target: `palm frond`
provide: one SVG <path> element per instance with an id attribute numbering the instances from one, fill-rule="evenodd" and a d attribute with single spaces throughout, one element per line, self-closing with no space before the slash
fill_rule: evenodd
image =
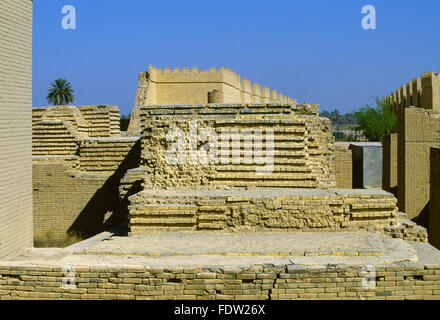
<path id="1" fill-rule="evenodd" d="M 71 85 L 67 80 L 63 78 L 59 78 L 50 84 L 51 87 L 48 90 L 48 94 L 46 98 L 49 104 L 58 105 L 66 105 L 74 102 L 74 97 L 73 95 L 74 91 Z"/>

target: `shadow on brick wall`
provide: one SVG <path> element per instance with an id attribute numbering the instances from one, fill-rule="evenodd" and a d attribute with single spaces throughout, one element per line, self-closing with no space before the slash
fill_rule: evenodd
<path id="1" fill-rule="evenodd" d="M 429 230 L 429 222 L 430 204 L 430 200 L 419 214 L 419 215 L 411 220 L 416 223 L 418 223 L 417 224 L 426 228 Z"/>
<path id="2" fill-rule="evenodd" d="M 122 179 L 128 170 L 139 167 L 140 163 L 140 141 L 138 141 L 120 164 L 117 170 L 107 179 L 103 185 L 93 196 L 67 231 L 68 236 L 83 239 L 87 239 L 100 233 L 111 229 L 121 224 L 128 222 L 128 197 L 141 191 L 141 182 L 139 181 L 133 184 L 124 198 L 120 200 L 119 193 L 119 187 Z"/>

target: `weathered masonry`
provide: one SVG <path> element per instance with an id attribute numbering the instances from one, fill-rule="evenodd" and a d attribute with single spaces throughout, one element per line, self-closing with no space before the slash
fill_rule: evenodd
<path id="1" fill-rule="evenodd" d="M 432 180 L 430 172 L 431 168 L 436 168 L 438 162 L 431 163 L 430 154 L 430 148 L 438 146 L 440 142 L 439 130 L 440 126 L 440 80 L 439 75 L 431 71 L 423 74 L 420 78 L 416 78 L 385 98 L 390 102 L 392 109 L 397 115 L 398 120 L 397 127 L 397 133 L 384 138 L 383 183 L 385 189 L 397 195 L 399 208 L 407 214 L 409 218 L 430 230 L 432 243 L 436 243 L 436 227 L 431 227 L 430 223 L 435 223 L 435 212 L 429 209 L 433 207 L 429 203 L 437 201 L 431 197 L 430 192 Z"/>
<path id="2" fill-rule="evenodd" d="M 129 216 L 131 234 L 142 234 L 154 231 L 202 231 L 230 231 L 249 230 L 272 231 L 317 231 L 358 230 L 379 231 L 394 237 L 427 242 L 426 230 L 405 219 L 405 215 L 398 212 L 394 195 L 376 190 L 335 190 L 335 172 L 334 141 L 328 119 L 319 117 L 317 105 L 275 103 L 261 104 L 238 104 L 151 106 L 141 107 L 140 112 L 142 132 L 140 169 L 144 191 L 130 197 Z M 219 151 L 221 157 L 218 162 L 191 162 L 189 154 L 184 156 L 188 161 L 173 163 L 167 158 L 175 142 L 169 139 L 169 132 L 178 132 L 182 136 L 191 131 L 205 139 L 197 142 L 196 154 L 208 150 L 198 147 L 212 145 L 228 151 L 239 145 L 237 162 L 232 159 L 232 152 L 225 155 Z M 224 140 L 222 134 L 227 129 L 237 132 L 273 132 L 273 166 L 267 174 L 262 175 L 257 172 L 267 164 L 258 162 L 259 158 L 251 155 L 256 149 L 267 148 L 268 137 L 257 148 L 246 137 L 240 136 L 234 140 Z M 215 133 L 212 140 L 201 134 L 207 130 Z M 191 130 L 191 123 L 197 123 L 197 128 Z"/>
<path id="3" fill-rule="evenodd" d="M 440 294 L 440 267 L 435 265 L 426 266 L 416 263 L 410 263 L 376 266 L 377 286 L 373 289 L 362 289 L 362 283 L 366 273 L 363 266 L 340 265 L 336 266 L 309 266 L 286 264 L 223 267 L 183 266 L 153 267 L 131 266 L 76 266 L 76 288 L 64 288 L 59 286 L 64 277 L 63 266 L 28 266 L 18 263 L 14 266 L 8 266 L 0 263 L 0 275 L 6 289 L 0 290 L 0 297 L 12 299 L 45 299 L 138 300 L 162 300 L 166 299 L 203 300 L 294 300 L 298 299 L 305 300 L 338 300 L 355 299 L 370 300 L 438 299 Z M 432 251 L 428 253 L 438 259 L 438 252 Z"/>
<path id="4" fill-rule="evenodd" d="M 383 189 L 387 191 L 392 193 L 397 196 L 397 189 L 398 179 L 397 175 L 398 169 L 398 161 L 397 156 L 398 152 L 397 145 L 397 139 L 398 141 L 397 133 L 388 135 L 383 138 L 383 170 L 382 185 Z"/>
<path id="5" fill-rule="evenodd" d="M 127 171 L 139 166 L 140 147 L 139 138 L 122 136 L 119 127 L 119 109 L 115 106 L 95 105 L 97 106 L 64 106 L 33 108 L 33 143 L 32 147 L 33 165 L 34 240 L 36 246 L 64 246 L 92 236 L 126 220 L 126 210 L 123 205 L 124 199 L 120 198 L 119 189 L 122 184 L 121 180 Z M 124 194 L 127 195 L 136 190 L 124 190 Z"/>
<path id="6" fill-rule="evenodd" d="M 220 103 L 232 103 L 287 102 L 291 103 L 295 101 L 274 90 L 271 90 L 256 83 L 252 84 L 249 80 L 243 78 L 230 69 L 226 68 L 203 70 L 183 68 L 182 71 L 178 68 L 171 69 L 166 67 L 164 70 L 150 66 L 148 72 L 139 73 L 139 83 L 136 96 L 136 106 L 149 105 L 186 104 L 203 104 L 211 102 Z M 212 97 L 212 101 L 208 101 L 208 97 Z"/>
<path id="7" fill-rule="evenodd" d="M 421 108 L 402 108 L 398 114 L 398 193 L 399 207 L 408 214 L 411 219 L 418 218 L 423 225 L 428 225 L 430 193 L 430 148 L 439 145 L 440 141 L 440 112 Z"/>
<path id="8" fill-rule="evenodd" d="M 405 218 L 405 214 L 398 212 L 394 195 L 381 190 L 359 190 L 335 189 L 334 146 L 329 120 L 319 117 L 317 106 L 279 103 L 241 104 L 143 106 L 139 109 L 142 132 L 139 149 L 140 160 L 122 171 L 118 181 L 121 204 L 129 210 L 130 236 L 121 237 L 108 235 L 101 240 L 70 247 L 42 260 L 37 250 L 14 261 L 0 262 L 0 298 L 5 299 L 346 299 L 438 299 L 440 295 L 440 253 L 427 243 L 427 231 Z M 66 144 L 67 155 L 38 155 L 48 163 L 51 157 L 63 157 L 64 165 L 75 174 L 114 169 L 114 160 L 106 159 L 105 151 L 114 152 L 101 145 L 121 137 L 87 138 L 91 124 L 69 116 L 69 120 L 51 120 L 51 110 L 34 123 L 36 135 L 35 152 L 50 153 L 49 141 L 58 135 L 46 128 L 50 122 L 54 125 L 63 124 L 61 132 L 75 136 L 77 126 L 84 133 L 73 156 L 70 144 Z M 263 132 L 262 139 L 253 140 L 251 149 L 247 134 L 240 135 L 240 148 L 236 148 L 239 162 L 229 152 L 225 162 L 169 162 L 169 152 L 175 137 L 187 142 L 183 153 L 188 161 L 192 155 L 190 134 L 197 136 L 195 147 L 198 157 L 214 145 L 232 152 L 239 139 L 222 140 L 222 132 Z M 245 158 L 261 147 L 264 156 L 273 155 L 273 170 L 257 177 L 256 172 L 268 163 L 257 162 L 258 157 Z M 376 286 L 369 288 L 363 286 L 366 263 L 374 267 Z M 66 264 L 75 270 L 74 287 L 62 286 Z M 56 118 L 66 113 L 79 115 L 77 107 L 65 107 Z M 105 167 L 93 161 L 99 153 Z M 83 159 L 83 145 L 91 155 Z M 273 131 L 273 151 L 268 142 Z"/>
<path id="9" fill-rule="evenodd" d="M 422 74 L 421 77 L 414 78 L 412 81 L 407 82 L 407 84 L 402 86 L 393 93 L 385 98 L 391 102 L 392 109 L 397 113 L 399 109 L 411 106 L 438 111 L 440 110 L 440 74 L 431 71 Z"/>
<path id="10" fill-rule="evenodd" d="M 0 299 L 399 299 L 438 299 L 440 295 L 440 252 L 427 243 L 427 231 L 408 219 L 396 206 L 397 198 L 383 190 L 358 190 L 336 189 L 334 143 L 328 119 L 320 118 L 317 105 L 298 104 L 268 90 L 235 78 L 235 88 L 225 79 L 230 70 L 202 72 L 181 71 L 199 77 L 223 75 L 219 87 L 182 86 L 163 80 L 172 72 L 164 71 L 162 80 L 140 82 L 139 101 L 135 114 L 132 133 L 120 133 L 118 110 L 116 106 L 51 107 L 34 109 L 31 121 L 31 45 L 32 1 L 4 0 L 0 5 L 0 36 L 12 44 L 0 52 L 1 87 L 8 95 L 0 101 L 0 150 L 4 156 L 0 160 L 0 178 L 8 183 L 0 187 Z M 92 240 L 62 249 L 33 249 L 32 244 L 32 186 L 34 190 L 34 224 L 38 241 L 71 241 L 65 236 L 89 237 L 121 222 L 129 222 L 130 236 L 102 233 Z M 178 99 L 188 91 L 191 97 L 205 100 L 183 105 L 157 105 L 161 100 L 147 102 L 151 98 Z M 365 263 L 374 267 L 376 285 L 372 288 L 364 288 Z M 434 123 L 438 118 L 418 114 L 415 121 Z M 409 150 L 417 141 L 411 141 L 401 149 L 399 137 L 399 152 Z M 431 184 L 432 198 L 437 195 L 436 186 Z M 432 135 L 420 141 L 433 143 Z M 434 147 L 430 157 L 437 159 Z M 73 280 L 66 286 L 66 276 Z M 225 104 L 230 98 L 236 103 Z M 212 151 L 220 147 L 220 154 Z"/>
<path id="11" fill-rule="evenodd" d="M 32 99 L 32 0 L 10 0 L 0 2 L 0 142 L 0 259 L 7 258 L 21 253 L 24 249 L 33 245 L 32 238 L 32 140 L 31 115 Z"/>
<path id="12" fill-rule="evenodd" d="M 227 103 L 296 103 L 296 100 L 285 96 L 275 90 L 260 85 L 240 76 L 231 69 L 221 67 L 220 69 L 212 68 L 209 70 L 203 70 L 184 68 L 165 69 L 155 68 L 150 65 L 148 71 L 139 74 L 139 82 L 133 111 L 128 131 L 139 133 L 140 118 L 139 107 L 147 105 L 165 105 L 188 104 Z"/>
<path id="13" fill-rule="evenodd" d="M 353 188 L 353 155 L 352 151 L 350 147 L 351 143 L 349 142 L 335 142 L 335 168 L 336 188 L 351 189 Z"/>

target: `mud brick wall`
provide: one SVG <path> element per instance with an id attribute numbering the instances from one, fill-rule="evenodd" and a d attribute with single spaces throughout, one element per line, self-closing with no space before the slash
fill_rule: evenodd
<path id="1" fill-rule="evenodd" d="M 127 130 L 127 132 L 132 134 L 133 135 L 140 135 L 140 134 L 142 130 L 141 125 L 141 117 L 140 115 L 141 111 L 141 107 L 137 106 L 135 106 L 132 110 L 129 123 Z"/>
<path id="2" fill-rule="evenodd" d="M 198 106 L 161 108 L 157 110 L 152 108 L 143 113 L 143 126 L 141 163 L 145 173 L 145 187 L 150 188 L 216 186 L 244 187 L 248 186 L 261 187 L 282 187 L 305 188 L 331 187 L 335 185 L 334 178 L 334 157 L 333 138 L 330 132 L 330 123 L 328 119 L 318 117 L 316 106 L 268 105 L 221 105 L 204 108 Z M 240 136 L 240 164 L 233 163 L 230 152 L 228 159 L 217 158 L 217 163 L 212 164 L 190 163 L 188 154 L 185 164 L 171 164 L 167 158 L 167 152 L 176 143 L 165 139 L 168 133 L 177 130 L 189 133 L 191 123 L 196 121 L 199 133 L 209 128 L 216 132 L 218 140 L 214 143 L 218 146 L 218 154 L 224 148 L 232 150 L 232 145 L 221 145 L 228 142 L 221 141 L 221 132 L 228 130 L 236 130 L 240 132 L 258 129 L 262 131 L 264 140 L 268 131 L 274 130 L 274 170 L 266 175 L 257 175 L 257 168 L 261 169 L 265 165 L 258 165 L 255 158 L 251 159 L 252 163 L 246 163 L 245 154 L 251 150 L 244 137 Z M 282 108 L 285 114 L 277 115 Z M 199 142 L 199 147 L 209 141 Z M 263 141 L 263 154 L 266 146 Z"/>
<path id="3" fill-rule="evenodd" d="M 227 68 L 203 70 L 183 68 L 182 70 L 175 68 L 172 70 L 169 68 L 162 69 L 153 67 L 150 64 L 148 72 L 143 72 L 139 74 L 139 82 L 135 102 L 135 106 L 148 105 L 171 104 L 196 104 L 208 102 L 208 93 L 214 90 L 220 91 L 223 98 L 221 103 L 236 103 L 281 102 L 295 102 L 294 100 L 266 87 L 262 87 L 258 84 L 254 84 Z"/>
<path id="4" fill-rule="evenodd" d="M 34 241 L 36 247 L 63 247 L 92 236 L 104 230 L 106 220 L 112 216 L 119 203 L 118 188 L 118 179 L 113 178 L 110 174 L 92 175 L 82 175 L 72 172 L 69 164 L 61 159 L 41 159 L 33 163 L 33 193 L 34 215 Z"/>
<path id="5" fill-rule="evenodd" d="M 352 189 L 353 187 L 353 157 L 349 142 L 335 142 L 335 168 L 336 186 L 337 188 Z"/>
<path id="6" fill-rule="evenodd" d="M 430 243 L 436 247 L 440 249 L 440 147 L 431 148 L 430 159 L 431 168 L 430 177 L 430 203 L 429 226 L 429 233 Z"/>
<path id="7" fill-rule="evenodd" d="M 32 150 L 33 154 L 34 222 L 35 245 L 40 246 L 64 246 L 89 237 L 126 220 L 128 200 L 119 197 L 120 182 L 127 170 L 139 167 L 140 151 L 139 137 L 120 137 L 119 124 L 119 109 L 115 106 L 102 106 L 61 106 L 38 108 L 33 109 L 33 131 Z M 127 190 L 124 196 L 126 198 L 136 191 L 135 182 L 130 180 L 123 183 Z"/>
<path id="8" fill-rule="evenodd" d="M 126 137 L 124 138 L 111 138 L 89 139 L 83 140 L 80 142 L 79 153 L 79 168 L 81 171 L 92 172 L 109 172 L 126 171 L 138 167 L 140 158 L 140 142 L 138 137 Z"/>
<path id="9" fill-rule="evenodd" d="M 63 288 L 62 283 L 65 274 L 60 266 L 12 266 L 5 264 L 0 266 L 0 300 L 25 299 L 125 300 L 269 300 L 300 299 L 307 300 L 326 299 L 337 300 L 360 299 L 375 300 L 438 299 L 440 292 L 440 266 L 436 265 L 429 266 L 407 265 L 375 266 L 376 276 L 376 287 L 369 289 L 363 289 L 362 282 L 366 275 L 362 266 L 313 266 L 307 267 L 299 265 L 264 266 L 258 265 L 250 267 L 232 268 L 221 267 L 211 268 L 203 268 L 199 267 L 189 268 L 97 267 L 74 266 L 76 288 Z"/>
<path id="10" fill-rule="evenodd" d="M 77 155 L 80 137 L 76 128 L 68 121 L 61 121 L 55 120 L 49 121 L 39 121 L 33 125 L 32 134 L 32 154 L 35 156 L 41 156 L 45 155 L 49 156 L 58 155 Z"/>
<path id="11" fill-rule="evenodd" d="M 53 107 L 37 108 L 33 108 L 33 126 L 37 125 L 39 121 L 61 121 L 68 122 L 75 128 L 79 135 L 78 138 L 87 136 L 87 134 L 89 123 L 87 122 L 78 108 L 73 106 L 51 106 Z"/>
<path id="12" fill-rule="evenodd" d="M 36 107 L 32 108 L 32 123 L 33 125 L 38 122 L 42 121 L 43 119 L 44 114 L 47 112 L 47 107 Z"/>
<path id="13" fill-rule="evenodd" d="M 117 106 L 99 105 L 92 106 L 79 106 L 78 108 L 84 117 L 89 123 L 88 130 L 88 137 L 116 137 L 120 136 L 120 124 L 119 109 Z"/>
<path id="14" fill-rule="evenodd" d="M 98 128 L 101 120 L 96 123 L 86 120 L 78 108 L 68 107 L 48 107 L 43 113 L 39 108 L 34 112 L 33 141 L 34 238 L 36 246 L 42 247 L 53 246 L 65 246 L 87 238 L 123 222 L 127 215 L 127 200 L 118 197 L 120 182 L 127 170 L 139 167 L 140 145 L 138 137 L 125 137 L 89 138 L 88 134 Z M 97 109 L 93 107 L 88 107 L 83 110 L 91 120 Z M 111 135 L 111 127 L 107 126 L 102 135 Z M 128 190 L 126 196 L 131 195 L 133 185 L 126 183 Z M 98 110 L 107 111 L 107 107 Z"/>
<path id="15" fill-rule="evenodd" d="M 89 137 L 93 138 L 106 137 L 120 137 L 120 126 L 119 109 L 117 106 L 101 105 L 95 105 L 91 106 L 56 106 L 32 108 L 32 122 L 34 127 L 39 121 L 67 121 L 79 132 L 79 138 L 84 138 Z"/>
<path id="16" fill-rule="evenodd" d="M 129 198 L 134 195 L 143 190 L 142 183 L 143 185 L 143 176 L 144 176 L 142 168 L 138 167 L 138 168 L 128 170 L 123 177 L 120 182 L 119 187 L 119 197 L 121 202 L 120 205 L 120 215 L 124 220 L 125 222 L 128 221 L 129 209 Z"/>
<path id="17" fill-rule="evenodd" d="M 189 230 L 258 231 L 355 231 L 360 230 L 379 231 L 394 237 L 426 242 L 427 238 L 426 228 L 415 228 L 412 222 L 410 226 L 403 225 L 405 221 L 400 219 L 397 213 L 396 200 L 392 194 L 378 190 L 362 191 L 337 190 L 331 191 L 315 190 L 293 190 L 286 192 L 279 190 L 205 190 L 177 190 L 171 191 L 144 191 L 130 197 L 129 216 L 131 234 L 159 231 Z"/>
<path id="18" fill-rule="evenodd" d="M 398 160 L 398 203 L 399 209 L 407 214 L 410 219 L 412 219 L 422 226 L 428 227 L 429 221 L 430 179 L 430 148 L 434 146 L 438 146 L 440 142 L 440 113 L 436 111 L 419 108 L 402 108 L 398 114 Z"/>
<path id="19" fill-rule="evenodd" d="M 33 174 L 34 206 L 34 237 L 36 246 L 64 246 L 89 237 L 123 222 L 127 215 L 127 197 L 140 190 L 135 188 L 136 181 L 125 181 L 126 194 L 120 198 L 119 190 L 122 178 L 127 170 L 138 167 L 140 154 L 139 139 L 135 138 L 111 138 L 82 140 L 78 156 L 34 156 Z M 140 180 L 136 183 L 140 186 Z M 61 122 L 65 124 L 69 122 Z"/>
<path id="20" fill-rule="evenodd" d="M 393 110 L 397 113 L 402 108 L 411 106 L 440 111 L 440 73 L 435 73 L 432 71 L 421 74 L 421 77 L 417 77 L 403 85 L 393 93 L 385 98 L 389 100 Z"/>
<path id="21" fill-rule="evenodd" d="M 19 254 L 27 247 L 32 247 L 32 165 L 31 161 L 32 145 L 31 111 L 32 105 L 32 0 L 8 0 L 0 2 L 0 100 L 0 241 L 0 259 Z"/>
<path id="22" fill-rule="evenodd" d="M 397 184 L 398 180 L 397 176 L 398 166 L 398 142 L 397 133 L 385 136 L 384 135 L 382 144 L 383 148 L 383 170 L 382 185 L 383 189 L 396 195 L 397 197 Z"/>
<path id="23" fill-rule="evenodd" d="M 227 103 L 223 104 L 195 104 L 173 105 L 161 105 L 141 106 L 139 112 L 141 127 L 144 123 L 149 121 L 149 117 L 153 116 L 168 115 L 166 116 L 193 115 L 220 115 L 225 118 L 233 118 L 238 115 L 246 114 L 275 115 L 291 114 L 304 115 L 319 116 L 319 106 L 311 104 L 275 103 L 254 103 L 250 104 L 240 103 Z"/>

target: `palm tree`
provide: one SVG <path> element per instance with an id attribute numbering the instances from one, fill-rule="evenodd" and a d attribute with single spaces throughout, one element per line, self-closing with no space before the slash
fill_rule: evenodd
<path id="1" fill-rule="evenodd" d="M 60 78 L 55 80 L 55 81 L 51 83 L 51 87 L 48 91 L 47 99 L 48 103 L 55 105 L 66 105 L 74 102 L 73 90 L 70 83 L 64 78 Z"/>

